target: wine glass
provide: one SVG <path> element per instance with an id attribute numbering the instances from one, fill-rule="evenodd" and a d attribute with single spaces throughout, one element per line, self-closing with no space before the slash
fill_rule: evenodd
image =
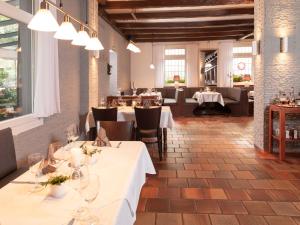
<path id="1" fill-rule="evenodd" d="M 94 174 L 89 174 L 88 180 L 88 184 L 86 185 L 81 185 L 80 188 L 80 193 L 83 198 L 87 203 L 88 204 L 88 208 L 87 209 L 83 208 L 80 209 L 80 212 L 85 212 L 83 213 L 84 215 L 82 219 L 81 217 L 81 221 L 83 221 L 88 225 L 97 225 L 99 222 L 99 220 L 97 216 L 91 212 L 90 206 L 93 201 L 97 198 L 99 192 L 100 184 L 98 175 Z"/>
<path id="2" fill-rule="evenodd" d="M 40 153 L 35 153 L 28 155 L 28 162 L 29 170 L 32 175 L 34 175 L 34 186 L 31 191 L 31 192 L 35 192 L 40 191 L 42 187 L 38 182 L 38 178 L 41 174 L 42 173 L 42 169 L 44 158 L 44 156 Z"/>

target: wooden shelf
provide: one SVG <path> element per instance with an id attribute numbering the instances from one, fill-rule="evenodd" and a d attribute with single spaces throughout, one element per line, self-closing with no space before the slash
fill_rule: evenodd
<path id="1" fill-rule="evenodd" d="M 292 139 L 288 138 L 290 139 L 285 139 L 286 142 L 300 142 L 300 139 Z M 280 137 L 279 139 L 279 136 L 272 135 L 272 138 L 275 140 L 279 141 Z"/>

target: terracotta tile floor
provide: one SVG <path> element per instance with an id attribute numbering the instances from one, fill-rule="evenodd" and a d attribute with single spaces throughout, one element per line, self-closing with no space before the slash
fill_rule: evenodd
<path id="1" fill-rule="evenodd" d="M 176 126 L 168 132 L 168 148 L 163 161 L 159 162 L 156 148 L 150 146 L 149 150 L 158 174 L 147 178 L 147 182 L 144 186 L 141 193 L 136 225 L 255 225 L 300 225 L 300 158 L 288 158 L 286 162 L 279 162 L 276 156 L 256 151 L 253 146 L 253 118 L 203 117 L 201 118 L 184 118 L 176 119 Z"/>

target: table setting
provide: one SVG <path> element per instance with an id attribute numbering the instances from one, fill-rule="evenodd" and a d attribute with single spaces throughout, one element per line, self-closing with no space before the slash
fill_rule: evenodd
<path id="1" fill-rule="evenodd" d="M 224 101 L 221 93 L 214 91 L 209 88 L 206 88 L 204 91 L 202 90 L 195 92 L 192 98 L 196 99 L 198 101 L 199 105 L 203 105 L 201 104 L 211 102 L 216 102 L 224 106 Z"/>
<path id="2" fill-rule="evenodd" d="M 140 192 L 146 178 L 146 173 L 152 174 L 156 173 L 150 157 L 146 147 L 142 142 L 124 142 L 112 141 L 106 146 L 99 146 L 94 142 L 76 141 L 68 144 L 58 149 L 53 156 L 54 161 L 49 165 L 40 153 L 35 153 L 28 156 L 29 170 L 19 177 L 12 181 L 7 185 L 0 189 L 0 202 L 7 202 L 6 207 L 0 207 L 0 224 L 11 225 L 19 224 L 34 225 L 46 224 L 77 225 L 108 225 L 112 224 L 116 225 L 133 224 L 136 218 L 136 213 Z"/>

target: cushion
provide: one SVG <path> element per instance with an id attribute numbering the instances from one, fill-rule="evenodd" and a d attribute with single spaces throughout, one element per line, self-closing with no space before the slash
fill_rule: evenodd
<path id="1" fill-rule="evenodd" d="M 164 101 L 164 105 L 169 105 L 176 104 L 176 102 L 177 104 L 176 99 L 169 98 L 165 98 Z"/>
<path id="2" fill-rule="evenodd" d="M 199 104 L 197 100 L 192 98 L 186 98 L 185 101 L 187 104 Z"/>
<path id="3" fill-rule="evenodd" d="M 234 100 L 230 98 L 225 98 L 227 97 L 223 98 L 224 102 L 225 105 L 230 104 L 239 104 L 239 101 Z"/>
<path id="4" fill-rule="evenodd" d="M 222 97 L 224 98 L 228 97 L 228 89 L 230 88 L 222 87 L 217 87 L 216 91 L 220 93 L 221 93 Z"/>
<path id="5" fill-rule="evenodd" d="M 174 88 L 165 88 L 165 98 L 170 98 L 173 99 L 171 98 L 175 99 L 176 91 L 176 89 Z"/>
<path id="6" fill-rule="evenodd" d="M 17 170 L 17 166 L 16 159 L 15 150 L 12 132 L 11 128 L 5 128 L 7 129 L 0 130 L 0 179 L 8 175 L 16 170 Z"/>
<path id="7" fill-rule="evenodd" d="M 239 88 L 229 88 L 228 91 L 228 95 L 227 97 L 237 101 L 240 101 L 241 93 L 242 90 Z"/>

